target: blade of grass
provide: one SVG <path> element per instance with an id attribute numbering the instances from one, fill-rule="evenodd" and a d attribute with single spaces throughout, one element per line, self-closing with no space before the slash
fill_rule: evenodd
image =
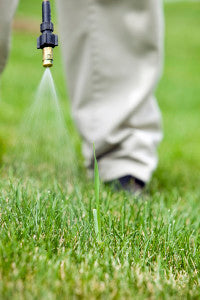
<path id="1" fill-rule="evenodd" d="M 95 209 L 93 209 L 93 213 L 94 223 L 96 236 L 98 237 L 99 233 L 98 219 L 97 214 L 97 210 Z"/>
<path id="2" fill-rule="evenodd" d="M 97 237 L 98 241 L 101 241 L 101 222 L 100 205 L 100 196 L 99 198 L 100 190 L 100 183 L 99 172 L 98 165 L 96 157 L 95 149 L 95 145 L 93 146 L 94 150 L 94 171 L 95 189 L 95 197 L 96 207 L 97 219 L 98 231 L 96 231 L 96 233 L 98 232 Z M 93 217 L 94 215 L 94 210 L 93 212 Z M 94 217 L 94 221 L 95 223 L 95 219 Z"/>

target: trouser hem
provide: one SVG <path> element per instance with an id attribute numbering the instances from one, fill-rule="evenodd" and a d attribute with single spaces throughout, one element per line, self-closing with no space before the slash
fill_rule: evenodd
<path id="1" fill-rule="evenodd" d="M 123 159 L 111 160 L 104 162 L 99 162 L 99 171 L 100 177 L 103 182 L 109 182 L 128 175 L 132 176 L 144 182 L 144 183 L 148 183 L 150 180 L 152 176 L 153 171 L 150 171 L 149 170 L 149 166 L 145 166 L 145 165 L 140 163 L 140 162 Z M 89 176 L 92 177 L 93 175 L 93 170 L 89 169 Z M 156 165 L 152 167 L 153 170 L 155 169 L 157 164 L 154 164 Z"/>

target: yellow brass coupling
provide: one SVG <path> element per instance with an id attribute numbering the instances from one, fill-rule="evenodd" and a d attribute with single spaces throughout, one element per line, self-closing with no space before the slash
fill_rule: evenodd
<path id="1" fill-rule="evenodd" d="M 48 67 L 52 67 L 53 65 L 53 48 L 51 47 L 46 47 L 44 48 L 43 49 L 43 67 L 47 68 Z"/>

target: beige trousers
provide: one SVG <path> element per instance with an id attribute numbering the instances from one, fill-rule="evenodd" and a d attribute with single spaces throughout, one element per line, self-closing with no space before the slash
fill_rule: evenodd
<path id="1" fill-rule="evenodd" d="M 2 72 L 5 66 L 8 55 L 9 49 L 9 43 L 10 37 L 11 27 L 13 16 L 17 6 L 18 0 L 0 0 L 0 73 Z"/>
<path id="2" fill-rule="evenodd" d="M 109 181 L 127 175 L 131 175 L 146 182 L 150 180 L 151 176 L 157 165 L 157 147 L 162 137 L 160 112 L 154 97 L 155 89 L 161 72 L 162 62 L 163 30 L 163 21 L 161 0 L 57 0 L 62 46 L 67 79 L 67 84 L 72 105 L 72 112 L 79 131 L 83 139 L 83 150 L 88 170 L 93 172 L 93 143 L 95 144 L 101 177 L 103 181 Z M 4 59 L 7 49 L 1 42 L 0 49 L 1 66 L 4 66 Z M 6 10 L 6 2 L 13 2 L 14 9 L 17 0 L 0 0 L 0 5 L 4 5 Z M 9 23 L 11 15 L 5 19 Z M 0 8 L 0 20 L 2 13 Z"/>

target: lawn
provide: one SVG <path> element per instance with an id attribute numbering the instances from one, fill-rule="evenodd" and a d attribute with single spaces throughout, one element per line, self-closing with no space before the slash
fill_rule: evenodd
<path id="1" fill-rule="evenodd" d="M 25 111 L 30 107 L 43 73 L 41 62 L 41 54 L 36 48 L 37 32 L 31 31 L 14 30 L 10 60 L 1 80 L 0 125 L 0 153 L 2 157 L 2 169 L 0 183 L 0 299 L 140 299 L 200 299 L 200 192 L 199 188 L 200 176 L 200 127 L 199 123 L 200 67 L 200 3 L 165 3 L 166 26 L 164 75 L 158 87 L 157 96 L 162 111 L 165 136 L 159 150 L 160 163 L 148 188 L 148 194 L 139 199 L 122 193 L 115 193 L 101 183 L 100 190 L 100 203 L 101 237 L 96 236 L 92 209 L 96 208 L 94 184 L 85 178 L 81 155 L 81 142 L 70 117 L 61 58 L 59 49 L 55 50 L 55 65 L 52 71 L 66 123 L 70 131 L 72 143 L 75 149 L 79 166 L 77 177 L 70 186 L 57 180 L 48 185 L 36 184 L 30 177 L 17 176 L 12 169 L 11 156 Z M 16 18 L 32 18 L 36 23 L 40 19 L 40 1 L 29 2 L 22 0 Z"/>

